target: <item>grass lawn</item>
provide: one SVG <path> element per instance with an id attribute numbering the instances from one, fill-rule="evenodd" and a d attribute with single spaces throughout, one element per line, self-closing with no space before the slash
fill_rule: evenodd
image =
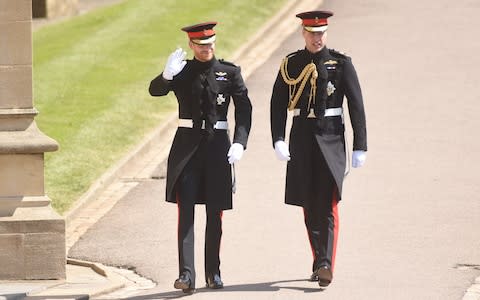
<path id="1" fill-rule="evenodd" d="M 176 110 L 176 103 L 173 94 L 162 98 L 152 98 L 147 91 L 150 80 L 162 71 L 168 55 L 179 45 L 189 51 L 186 36 L 179 28 L 195 23 L 213 20 L 217 21 L 217 58 L 227 58 L 288 0 L 206 0 L 202 1 L 184 0 L 129 0 L 113 6 L 100 9 L 64 22 L 40 28 L 33 34 L 34 56 L 34 106 L 41 112 L 35 120 L 42 131 L 59 142 L 61 150 L 46 154 L 45 180 L 46 192 L 52 200 L 52 205 L 59 213 L 63 213 L 112 165 L 121 158 L 172 112 Z"/>

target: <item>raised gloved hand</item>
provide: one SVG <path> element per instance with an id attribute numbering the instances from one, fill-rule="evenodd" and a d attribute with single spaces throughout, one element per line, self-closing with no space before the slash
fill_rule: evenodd
<path id="1" fill-rule="evenodd" d="M 243 156 L 244 148 L 242 144 L 238 143 L 233 143 L 230 148 L 227 154 L 228 160 L 229 163 L 232 164 L 239 161 L 242 157 Z"/>
<path id="2" fill-rule="evenodd" d="M 365 162 L 366 158 L 366 151 L 362 150 L 354 150 L 352 154 L 352 166 L 355 168 L 362 167 Z"/>
<path id="3" fill-rule="evenodd" d="M 274 147 L 275 147 L 275 151 L 277 158 L 281 161 L 289 161 L 290 159 L 290 153 L 288 147 L 288 146 L 284 141 L 278 140 L 280 141 L 275 142 Z"/>
<path id="4" fill-rule="evenodd" d="M 186 57 L 186 53 L 182 48 L 178 48 L 172 53 L 171 53 L 167 60 L 167 62 L 165 68 L 163 72 L 163 77 L 167 80 L 172 80 L 174 76 L 178 74 L 183 69 L 186 64 L 185 57 Z"/>

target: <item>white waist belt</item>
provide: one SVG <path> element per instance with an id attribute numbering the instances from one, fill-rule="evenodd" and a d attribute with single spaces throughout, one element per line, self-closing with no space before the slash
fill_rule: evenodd
<path id="1" fill-rule="evenodd" d="M 343 116 L 343 109 L 340 107 L 336 108 L 329 108 L 325 109 L 325 112 L 324 116 L 327 117 L 339 116 Z M 301 112 L 301 110 L 299 109 L 294 109 L 293 112 L 293 116 L 300 116 Z"/>
<path id="2" fill-rule="evenodd" d="M 178 127 L 193 128 L 193 120 L 191 119 L 179 119 L 178 122 Z M 216 129 L 227 130 L 228 128 L 228 122 L 226 121 L 218 121 L 214 124 L 213 128 Z M 204 129 L 205 129 L 205 120 L 202 120 L 202 124 L 201 128 Z"/>

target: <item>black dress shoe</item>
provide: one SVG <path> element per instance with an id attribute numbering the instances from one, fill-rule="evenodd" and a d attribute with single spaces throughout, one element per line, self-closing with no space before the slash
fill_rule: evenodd
<path id="1" fill-rule="evenodd" d="M 318 283 L 320 287 L 326 287 L 331 283 L 333 276 L 331 269 L 325 266 L 322 266 L 315 271 L 314 274 L 316 274 L 318 279 Z"/>
<path id="2" fill-rule="evenodd" d="M 207 277 L 207 287 L 213 289 L 219 289 L 223 288 L 223 283 L 220 277 L 220 275 L 216 274 L 215 274 Z"/>
<path id="3" fill-rule="evenodd" d="M 191 287 L 191 281 L 186 274 L 181 274 L 179 278 L 175 280 L 174 284 L 174 288 L 179 289 L 183 289 L 181 290 L 185 293 L 189 293 L 189 294 L 193 293 L 194 289 L 195 288 Z"/>

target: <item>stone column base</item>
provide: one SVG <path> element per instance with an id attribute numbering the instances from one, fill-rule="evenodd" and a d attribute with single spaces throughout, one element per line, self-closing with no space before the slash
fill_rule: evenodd
<path id="1" fill-rule="evenodd" d="M 11 280 L 62 279 L 66 278 L 65 220 L 55 212 L 50 205 L 38 207 L 21 207 L 17 208 L 12 216 L 4 217 L 0 217 L 0 280 Z"/>

